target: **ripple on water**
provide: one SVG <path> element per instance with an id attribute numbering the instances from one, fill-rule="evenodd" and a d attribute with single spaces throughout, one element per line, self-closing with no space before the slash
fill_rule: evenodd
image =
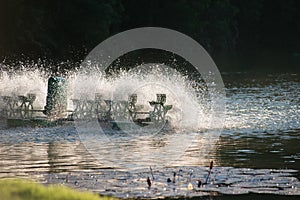
<path id="1" fill-rule="evenodd" d="M 186 197 L 201 196 L 216 194 L 244 194 L 253 193 L 293 195 L 300 195 L 300 182 L 295 176 L 300 173 L 296 170 L 276 170 L 263 168 L 289 168 L 300 169 L 299 164 L 300 156 L 299 152 L 300 130 L 299 82 L 284 82 L 278 80 L 270 86 L 263 84 L 248 85 L 227 90 L 228 99 L 225 128 L 215 151 L 206 156 L 223 166 L 232 166 L 236 167 L 214 167 L 209 182 L 198 189 L 197 180 L 205 181 L 209 170 L 204 167 L 174 167 L 153 169 L 154 177 L 152 187 L 148 189 L 146 180 L 148 176 L 153 179 L 148 169 L 121 171 L 111 169 L 103 170 L 101 166 L 96 165 L 95 161 L 81 144 L 74 126 L 61 126 L 45 128 L 25 128 L 7 129 L 0 127 L 0 177 L 18 176 L 25 177 L 33 177 L 47 184 L 64 184 L 75 188 L 92 190 L 101 194 L 112 195 L 119 197 L 136 198 Z M 167 183 L 167 178 L 172 178 L 174 171 L 178 172 L 175 183 Z M 190 160 L 195 157 L 195 151 L 191 151 L 188 158 L 185 162 L 188 166 Z M 191 174 L 191 181 L 194 189 L 188 190 Z M 103 151 L 110 152 L 109 144 Z"/>

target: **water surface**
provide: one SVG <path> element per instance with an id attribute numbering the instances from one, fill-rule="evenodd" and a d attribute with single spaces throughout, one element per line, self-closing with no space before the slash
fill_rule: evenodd
<path id="1" fill-rule="evenodd" d="M 213 191 L 223 193 L 246 193 L 251 192 L 262 193 L 299 195 L 300 159 L 300 76 L 295 74 L 252 76 L 248 74 L 224 74 L 223 76 L 226 87 L 227 101 L 226 108 L 225 127 L 217 143 L 201 137 L 205 129 L 197 132 L 181 132 L 188 135 L 199 134 L 199 139 L 187 149 L 185 153 L 178 152 L 177 162 L 170 162 L 164 167 L 153 167 L 158 180 L 154 180 L 155 186 L 148 190 L 145 180 L 148 176 L 152 176 L 147 165 L 148 159 L 140 156 L 151 148 L 159 148 L 167 139 L 163 137 L 154 141 L 148 137 L 138 137 L 131 141 L 127 138 L 128 142 L 121 139 L 119 143 L 137 154 L 122 158 L 121 164 L 112 166 L 108 163 L 109 159 L 115 161 L 119 153 L 111 154 L 111 152 L 117 152 L 114 145 L 107 144 L 100 148 L 99 154 L 112 156 L 103 161 L 96 159 L 89 153 L 81 142 L 74 125 L 70 123 L 53 127 L 39 128 L 22 127 L 18 128 L 5 128 L 5 120 L 1 118 L 0 137 L 0 177 L 18 177 L 33 178 L 46 183 L 58 183 L 100 192 L 102 194 L 111 194 L 121 197 L 138 197 L 183 196 L 187 195 L 194 196 L 212 195 Z M 199 179 L 206 179 L 209 164 L 212 159 L 214 163 L 213 177 L 207 185 L 201 189 L 196 188 L 192 192 L 186 189 L 190 178 L 195 187 Z M 166 182 L 167 177 L 172 178 L 172 173 L 182 170 L 182 174 L 177 184 L 171 185 Z M 231 187 L 220 187 L 227 181 L 232 181 Z M 135 162 L 142 163 L 145 167 L 136 167 Z M 157 154 L 155 158 L 162 161 L 164 157 Z M 166 137 L 173 133 L 167 132 Z M 229 172 L 233 174 L 226 178 Z M 262 184 L 258 187 L 253 187 L 257 184 Z M 209 147 L 209 151 L 204 150 Z M 123 169 L 124 164 L 127 168 Z"/>

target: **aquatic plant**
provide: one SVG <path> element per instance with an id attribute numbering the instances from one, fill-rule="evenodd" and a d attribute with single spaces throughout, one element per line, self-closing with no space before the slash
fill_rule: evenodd
<path id="1" fill-rule="evenodd" d="M 151 187 L 151 181 L 149 177 L 147 177 L 147 182 L 149 190 Z"/>
<path id="2" fill-rule="evenodd" d="M 210 162 L 210 163 L 208 175 L 206 179 L 205 184 L 207 184 L 209 178 L 211 173 L 211 171 L 213 167 L 213 161 Z"/>

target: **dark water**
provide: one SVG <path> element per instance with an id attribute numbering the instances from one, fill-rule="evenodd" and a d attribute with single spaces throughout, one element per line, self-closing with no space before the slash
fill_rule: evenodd
<path id="1" fill-rule="evenodd" d="M 273 196 L 276 195 L 300 195 L 300 101 L 300 75 L 290 74 L 261 76 L 245 74 L 223 74 L 227 96 L 225 127 L 217 143 L 205 139 L 205 144 L 197 143 L 189 148 L 177 163 L 171 163 L 164 167 L 153 167 L 154 180 L 150 189 L 147 188 L 146 177 L 152 177 L 148 165 L 143 168 L 130 167 L 136 157 L 128 158 L 127 169 L 114 168 L 94 158 L 80 141 L 73 123 L 64 124 L 60 126 L 43 128 L 5 128 L 3 118 L 0 130 L 0 177 L 21 177 L 32 178 L 45 183 L 54 183 L 65 184 L 75 188 L 92 190 L 104 194 L 109 194 L 120 197 L 142 197 L 146 198 L 167 197 L 176 197 L 213 196 L 221 193 L 225 195 L 217 198 L 232 198 L 231 194 L 238 194 L 245 199 L 265 197 L 280 198 L 286 196 Z M 211 160 L 215 162 L 209 182 L 198 189 L 197 180 L 205 181 L 208 173 L 208 166 Z M 181 173 L 175 183 L 168 184 L 166 180 L 173 177 L 173 172 Z M 112 151 L 113 146 L 107 144 L 99 154 Z M 148 139 L 142 137 L 140 141 L 133 141 L 141 146 L 146 145 Z M 199 157 L 199 149 L 206 148 L 205 145 L 211 147 L 209 152 L 205 150 Z M 135 152 L 140 155 L 148 148 L 139 148 Z M 188 183 L 193 183 L 193 190 L 188 190 Z M 154 148 L 160 144 L 155 143 L 150 148 Z M 182 134 L 201 134 L 201 133 L 186 133 Z M 164 159 L 158 155 L 157 160 Z M 131 144 L 126 148 L 134 148 Z"/>

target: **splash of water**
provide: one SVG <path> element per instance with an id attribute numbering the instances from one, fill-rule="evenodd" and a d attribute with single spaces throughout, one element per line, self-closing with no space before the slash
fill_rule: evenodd
<path id="1" fill-rule="evenodd" d="M 206 94 L 205 84 L 198 84 L 188 79 L 188 77 L 182 75 L 175 70 L 163 65 L 150 64 L 140 66 L 128 71 L 120 71 L 116 74 L 109 76 L 101 73 L 97 68 L 91 73 L 80 73 L 72 72 L 68 74 L 66 78 L 68 83 L 68 109 L 73 110 L 72 98 L 80 98 L 84 97 L 89 99 L 93 99 L 96 93 L 100 93 L 104 99 L 121 100 L 127 100 L 129 95 L 135 93 L 138 95 L 138 104 L 144 105 L 144 111 L 149 111 L 151 108 L 148 102 L 156 99 L 156 94 L 163 93 L 167 95 L 167 104 L 173 105 L 173 109 L 169 112 L 167 118 L 174 128 L 195 129 L 208 128 L 210 117 L 208 102 L 203 100 Z M 47 92 L 47 80 L 50 74 L 44 70 L 39 70 L 36 66 L 32 65 L 24 66 L 19 70 L 13 71 L 1 71 L 0 80 L 0 96 L 14 96 L 25 95 L 29 93 L 34 93 L 37 97 L 34 103 L 36 108 L 44 108 Z M 2 109 L 4 105 L 2 101 L 1 105 Z"/>
<path id="2" fill-rule="evenodd" d="M 119 100 L 127 100 L 129 95 L 134 94 L 138 95 L 137 104 L 144 106 L 143 111 L 148 111 L 152 109 L 148 102 L 156 100 L 156 94 L 166 94 L 167 98 L 166 104 L 173 105 L 173 107 L 168 113 L 167 118 L 168 120 L 174 128 L 197 131 L 199 129 L 209 129 L 211 124 L 210 122 L 211 118 L 210 107 L 206 105 L 210 103 L 206 98 L 206 84 L 197 84 L 186 76 L 184 76 L 175 70 L 162 64 L 148 64 L 136 67 L 128 71 L 119 71 L 117 74 L 107 77 L 100 72 L 94 69 L 92 73 L 83 72 L 76 75 L 73 80 L 74 90 L 73 88 L 72 94 L 73 98 L 80 98 L 84 97 L 92 100 L 95 96 L 95 93 L 100 93 L 104 99 Z"/>
<path id="3" fill-rule="evenodd" d="M 7 71 L 0 71 L 0 96 L 18 96 L 20 95 L 25 96 L 29 93 L 33 93 L 37 95 L 36 96 L 35 107 L 40 108 L 42 108 L 45 104 L 47 89 L 47 78 L 44 72 L 40 70 L 36 69 L 31 69 L 30 71 L 27 67 L 26 70 L 20 70 L 11 72 Z M 0 101 L 0 107 L 1 107 L 5 106 Z"/>

